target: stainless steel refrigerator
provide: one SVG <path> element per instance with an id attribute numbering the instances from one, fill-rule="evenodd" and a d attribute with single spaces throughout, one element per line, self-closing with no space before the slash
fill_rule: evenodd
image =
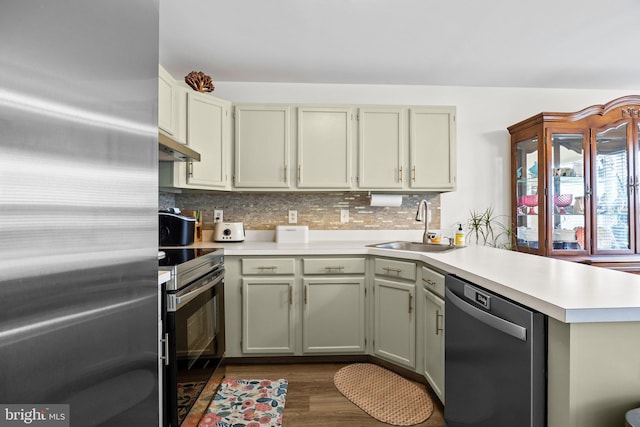
<path id="1" fill-rule="evenodd" d="M 0 10 L 0 406 L 22 406 L 25 411 L 44 405 L 68 405 L 67 423 L 73 426 L 157 426 L 159 422 L 158 358 L 157 213 L 157 130 L 158 0 L 2 0 Z"/>

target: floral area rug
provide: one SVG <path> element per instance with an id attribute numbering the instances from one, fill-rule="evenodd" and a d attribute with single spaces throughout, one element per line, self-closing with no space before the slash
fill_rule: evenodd
<path id="1" fill-rule="evenodd" d="M 200 421 L 198 427 L 281 427 L 288 384 L 288 380 L 282 379 L 275 380 L 255 379 L 224 379 L 221 384 L 211 404 Z"/>
<path id="2" fill-rule="evenodd" d="M 188 383 L 178 383 L 177 393 L 178 413 L 178 418 L 180 423 L 184 419 L 198 397 L 200 393 L 206 384 L 206 382 L 190 382 Z"/>

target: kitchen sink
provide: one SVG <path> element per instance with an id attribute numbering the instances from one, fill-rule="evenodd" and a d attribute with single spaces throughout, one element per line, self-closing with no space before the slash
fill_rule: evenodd
<path id="1" fill-rule="evenodd" d="M 421 252 L 446 252 L 455 250 L 457 248 L 455 246 L 443 245 L 439 244 L 415 242 L 399 241 L 393 241 L 395 242 L 390 242 L 368 245 L 370 247 L 385 249 L 391 249 L 408 251 Z"/>

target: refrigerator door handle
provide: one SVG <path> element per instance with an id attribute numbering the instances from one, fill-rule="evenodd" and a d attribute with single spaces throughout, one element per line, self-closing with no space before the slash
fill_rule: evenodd
<path id="1" fill-rule="evenodd" d="M 458 308 L 469 315 L 491 327 L 516 338 L 523 341 L 527 341 L 527 329 L 523 327 L 490 314 L 469 304 L 455 294 L 450 289 L 446 288 L 445 293 L 446 297 Z"/>
<path id="2" fill-rule="evenodd" d="M 168 333 L 164 333 L 164 338 L 160 341 L 163 343 L 164 347 L 164 354 L 159 358 L 164 361 L 164 365 L 167 366 L 169 365 L 169 338 Z"/>

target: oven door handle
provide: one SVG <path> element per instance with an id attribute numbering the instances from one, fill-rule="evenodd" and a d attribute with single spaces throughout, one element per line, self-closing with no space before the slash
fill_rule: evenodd
<path id="1" fill-rule="evenodd" d="M 176 309 L 177 310 L 201 294 L 207 291 L 223 280 L 224 276 L 223 274 L 219 274 L 216 278 L 205 285 L 197 288 L 185 294 L 180 296 L 176 295 L 175 299 Z"/>

